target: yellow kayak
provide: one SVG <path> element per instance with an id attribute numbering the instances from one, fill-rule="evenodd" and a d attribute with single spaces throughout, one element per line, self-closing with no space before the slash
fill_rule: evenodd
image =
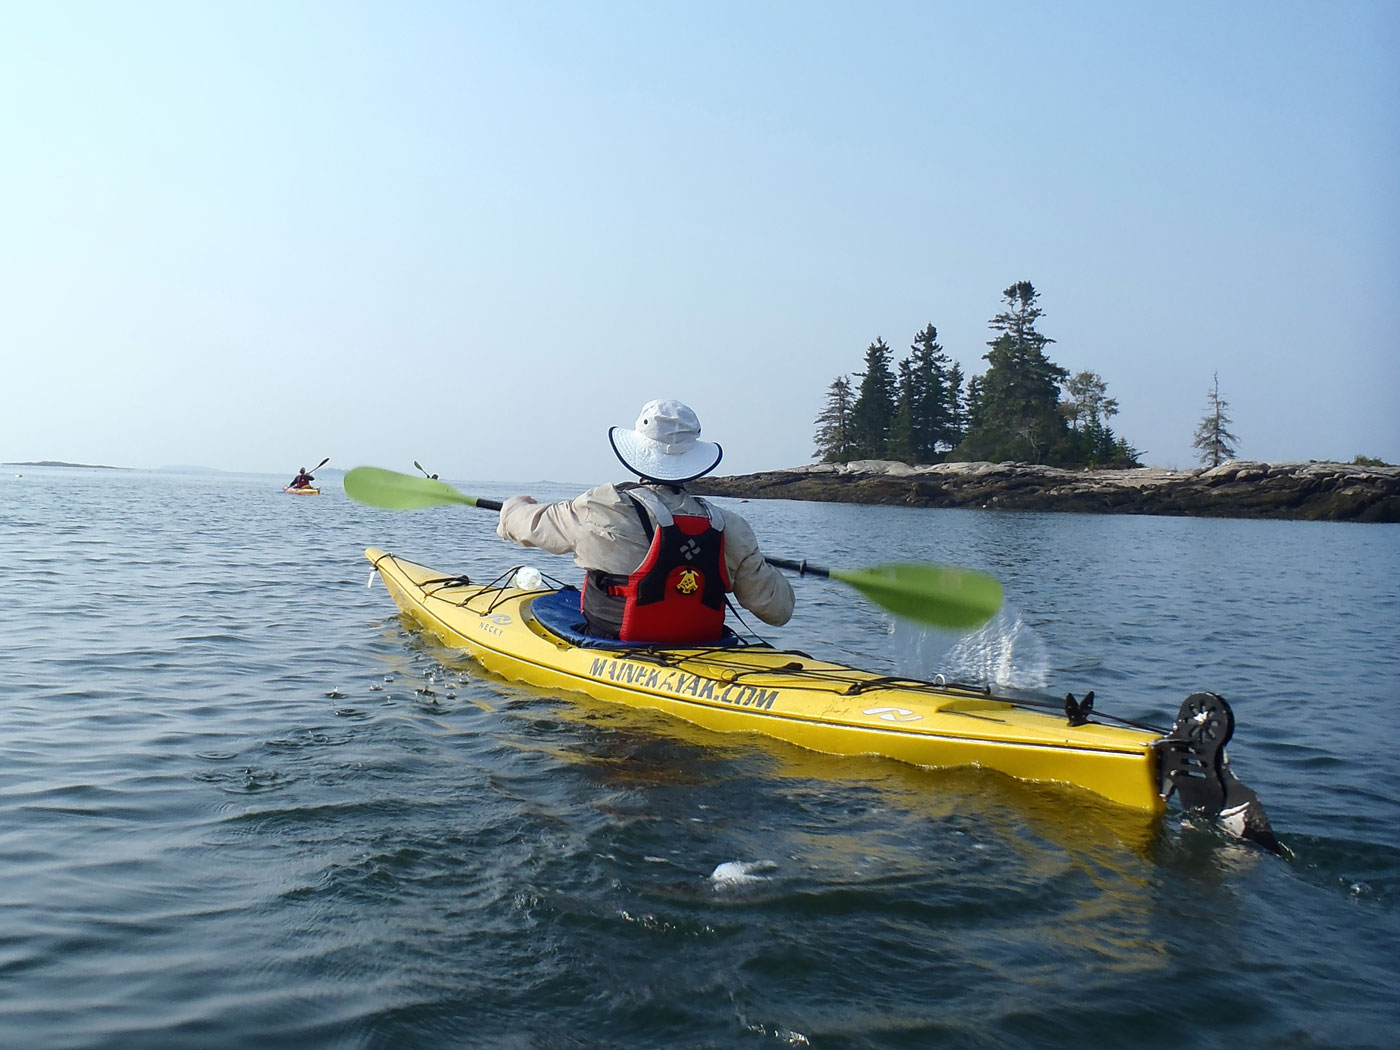
<path id="1" fill-rule="evenodd" d="M 370 548 L 365 551 L 401 612 L 449 646 L 466 651 L 491 673 L 547 690 L 577 691 L 596 698 L 663 711 L 715 731 L 763 733 L 825 754 L 879 755 L 931 768 L 982 767 L 1024 780 L 1071 785 L 1148 814 L 1161 814 L 1172 791 L 1180 787 L 1183 806 L 1218 817 L 1232 783 L 1245 791 L 1223 765 L 1223 746 L 1234 726 L 1228 705 L 1213 694 L 1193 694 L 1171 732 L 1087 720 L 1092 703 L 1068 701 L 1064 710 L 996 697 L 987 690 L 886 676 L 731 637 L 727 644 L 698 648 L 646 646 L 587 638 L 580 633 L 579 592 L 573 588 L 525 590 L 497 583 L 482 585 Z"/>
<path id="2" fill-rule="evenodd" d="M 400 610 L 446 644 L 467 652 L 492 673 L 547 690 L 571 690 L 637 707 L 651 707 L 718 731 L 762 734 L 834 755 L 880 755 L 928 767 L 976 766 L 1028 780 L 1073 785 L 1139 811 L 1161 813 L 1179 773 L 1166 777 L 1164 759 L 1176 740 L 1153 729 L 1109 725 L 994 696 L 986 690 L 884 676 L 757 643 L 705 648 L 671 648 L 586 641 L 577 634 L 578 594 L 573 588 L 528 590 L 472 583 L 371 547 L 365 552 Z"/>
<path id="3" fill-rule="evenodd" d="M 313 487 L 303 487 L 299 488 L 290 486 L 284 486 L 283 491 L 288 494 L 301 495 L 319 495 L 321 490 Z"/>

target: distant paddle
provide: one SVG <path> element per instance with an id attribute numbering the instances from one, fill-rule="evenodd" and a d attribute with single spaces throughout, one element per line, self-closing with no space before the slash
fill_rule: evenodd
<path id="1" fill-rule="evenodd" d="M 855 588 L 872 602 L 898 616 L 931 626 L 950 628 L 972 628 L 988 621 L 1001 607 L 1003 594 L 1000 583 L 989 575 L 965 568 L 918 563 L 893 563 L 855 569 L 823 568 L 800 561 L 768 557 L 769 564 L 801 574 L 833 579 Z M 503 506 L 499 501 L 465 495 L 442 481 L 371 467 L 356 467 L 344 476 L 344 491 L 354 500 L 386 510 L 410 510 L 457 504 L 497 511 Z"/>
<path id="2" fill-rule="evenodd" d="M 437 480 L 437 475 L 428 473 L 416 459 L 412 462 L 418 470 L 423 473 L 424 477 L 434 480 Z"/>
<path id="3" fill-rule="evenodd" d="M 303 472 L 308 478 L 327 463 L 331 457 L 327 456 L 319 463 L 309 471 L 300 471 L 294 481 L 292 486 L 286 486 L 283 488 L 291 489 L 296 487 L 295 482 L 301 478 Z M 312 486 L 308 485 L 301 486 L 301 489 L 305 489 L 309 490 Z"/>

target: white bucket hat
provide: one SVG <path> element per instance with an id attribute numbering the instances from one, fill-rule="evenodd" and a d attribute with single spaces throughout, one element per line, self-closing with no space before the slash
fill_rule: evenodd
<path id="1" fill-rule="evenodd" d="M 633 429 L 615 427 L 609 428 L 609 440 L 618 458 L 631 472 L 644 479 L 670 483 L 681 483 L 701 477 L 715 468 L 723 457 L 720 444 L 698 440 L 701 430 L 697 416 L 688 406 L 676 400 L 653 400 L 643 406 Z"/>

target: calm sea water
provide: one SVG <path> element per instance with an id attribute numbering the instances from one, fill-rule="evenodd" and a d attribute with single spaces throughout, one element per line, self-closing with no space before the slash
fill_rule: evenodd
<path id="1" fill-rule="evenodd" d="M 1167 723 L 1187 692 L 1212 688 L 1233 701 L 1239 722 L 1232 765 L 1260 795 L 1292 856 L 1280 859 L 1172 817 L 1154 827 L 1090 797 L 971 771 L 931 772 L 881 760 L 827 758 L 764 739 L 715 735 L 650 713 L 537 692 L 476 674 L 470 661 L 408 630 L 360 554 L 367 544 L 483 579 L 523 558 L 495 539 L 490 515 L 461 508 L 393 515 L 348 502 L 333 475 L 319 499 L 283 496 L 282 479 L 6 467 L 0 481 L 0 1046 L 32 1048 L 291 1047 L 1392 1047 L 1400 1020 L 1400 759 L 1400 529 L 1389 526 L 1014 514 L 756 502 L 741 507 L 774 552 L 839 566 L 918 558 L 984 567 L 1005 581 L 1009 607 L 996 636 L 969 643 L 896 627 L 834 584 L 798 580 L 799 614 L 770 641 L 902 673 L 986 673 L 1019 690 L 1096 691 L 1101 711 Z M 516 486 L 461 483 L 476 495 L 509 496 Z M 532 563 L 571 578 L 568 562 L 536 556 Z"/>

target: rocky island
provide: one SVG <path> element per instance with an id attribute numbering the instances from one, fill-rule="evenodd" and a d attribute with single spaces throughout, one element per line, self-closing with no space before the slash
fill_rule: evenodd
<path id="1" fill-rule="evenodd" d="M 901 461 L 867 460 L 838 464 L 821 463 L 749 475 L 703 478 L 687 487 L 699 494 L 746 498 L 772 498 L 923 507 L 1341 521 L 1400 523 L 1400 466 L 1357 466 L 1330 462 L 1278 463 L 1232 460 L 1210 469 L 1177 470 L 1151 467 L 1122 470 L 1076 470 L 1009 462 L 948 463 L 912 466 Z"/>
<path id="2" fill-rule="evenodd" d="M 91 469 L 114 470 L 127 469 L 108 465 L 76 463 L 64 461 L 43 460 L 39 461 L 20 461 L 6 462 L 0 465 L 9 466 L 56 467 Z"/>

